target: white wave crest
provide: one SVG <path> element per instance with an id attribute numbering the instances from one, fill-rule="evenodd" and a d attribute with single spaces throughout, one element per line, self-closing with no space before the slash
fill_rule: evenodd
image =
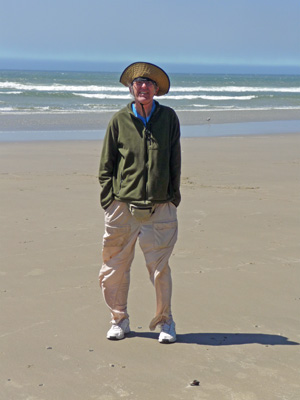
<path id="1" fill-rule="evenodd" d="M 15 108 L 11 107 L 0 107 L 0 112 L 8 112 L 15 111 Z"/>
<path id="2" fill-rule="evenodd" d="M 24 92 L 20 91 L 8 91 L 4 92 L 0 92 L 1 95 L 8 95 L 17 94 L 21 94 Z"/>
<path id="3" fill-rule="evenodd" d="M 128 88 L 124 87 L 109 86 L 105 86 L 89 85 L 85 86 L 63 85 L 56 84 L 50 85 L 41 85 L 23 84 L 15 82 L 0 82 L 0 89 L 12 89 L 26 91 L 32 91 L 55 92 L 74 92 L 72 91 L 79 92 L 128 92 Z"/>
<path id="4" fill-rule="evenodd" d="M 31 91 L 54 92 L 128 92 L 128 88 L 121 86 L 111 86 L 85 85 L 64 85 L 60 84 L 42 85 L 25 84 L 16 82 L 11 82 L 8 81 L 4 82 L 0 82 L 0 89 L 9 89 L 21 91 Z M 283 93 L 300 93 L 300 87 L 263 87 L 241 86 L 191 86 L 193 87 L 187 86 L 181 87 L 171 86 L 170 92 L 171 94 L 177 92 L 181 93 L 210 92 L 225 92 L 234 93 L 254 92 L 258 93 L 262 92 Z"/>
<path id="5" fill-rule="evenodd" d="M 166 98 L 170 100 L 192 100 L 196 99 L 211 100 L 215 101 L 230 100 L 251 100 L 258 97 L 258 96 L 253 95 L 247 96 L 218 96 L 198 95 L 181 95 L 183 96 L 177 95 L 167 95 Z"/>
<path id="6" fill-rule="evenodd" d="M 72 93 L 73 95 L 87 98 L 96 99 L 104 99 L 123 100 L 127 100 L 131 98 L 131 96 L 130 94 L 126 95 L 120 95 L 102 94 L 97 94 L 79 93 Z"/>
<path id="7" fill-rule="evenodd" d="M 208 86 L 210 87 L 202 86 L 196 86 L 192 87 L 175 87 L 171 88 L 170 92 L 227 92 L 269 92 L 290 93 L 300 93 L 300 87 L 262 87 L 240 86 Z"/>

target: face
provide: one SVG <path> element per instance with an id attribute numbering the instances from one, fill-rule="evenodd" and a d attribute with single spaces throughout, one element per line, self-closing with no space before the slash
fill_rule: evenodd
<path id="1" fill-rule="evenodd" d="M 159 88 L 153 82 L 149 81 L 137 81 L 132 84 L 131 88 L 131 92 L 135 99 L 137 101 L 143 104 L 145 104 L 152 103 L 154 95 L 158 92 Z"/>

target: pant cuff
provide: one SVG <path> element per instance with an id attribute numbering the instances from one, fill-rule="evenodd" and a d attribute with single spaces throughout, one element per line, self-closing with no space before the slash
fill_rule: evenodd
<path id="1" fill-rule="evenodd" d="M 155 330 L 158 325 L 161 325 L 172 320 L 172 316 L 169 315 L 169 313 L 164 313 L 162 314 L 156 315 L 151 321 L 149 327 L 150 330 L 153 331 Z"/>

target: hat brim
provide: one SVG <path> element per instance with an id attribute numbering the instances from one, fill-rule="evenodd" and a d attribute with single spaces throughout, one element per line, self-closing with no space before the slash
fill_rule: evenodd
<path id="1" fill-rule="evenodd" d="M 120 82 L 125 86 L 130 87 L 134 79 L 141 77 L 145 77 L 155 81 L 159 89 L 156 95 L 161 96 L 167 94 L 169 90 L 170 86 L 170 81 L 168 76 L 165 71 L 164 71 L 159 67 L 153 64 L 145 62 L 135 62 L 127 67 L 122 73 L 120 78 Z"/>

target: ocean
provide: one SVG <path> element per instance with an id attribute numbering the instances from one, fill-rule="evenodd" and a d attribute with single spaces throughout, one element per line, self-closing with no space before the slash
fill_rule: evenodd
<path id="1" fill-rule="evenodd" d="M 120 73 L 89 72 L 17 71 L 0 71 L 0 115 L 14 115 L 19 119 L 26 115 L 40 115 L 41 119 L 52 114 L 72 114 L 103 113 L 114 112 L 123 107 L 132 99 L 127 88 L 119 83 Z M 173 108 L 182 114 L 186 111 L 198 113 L 200 117 L 202 112 L 222 111 L 230 116 L 226 119 L 231 121 L 230 111 L 241 110 L 269 110 L 273 111 L 280 110 L 300 110 L 300 75 L 267 75 L 189 74 L 170 74 L 171 88 L 168 94 L 158 98 L 159 102 Z M 182 126 L 181 132 L 183 137 L 216 136 L 241 134 L 262 134 L 300 131 L 300 118 L 295 121 L 280 121 L 252 122 L 241 124 L 237 123 L 217 124 L 209 123 L 196 126 Z M 104 137 L 105 130 L 66 131 L 62 130 L 55 132 L 20 129 L 7 131 L 0 123 L 0 141 L 37 140 L 51 140 L 98 139 Z"/>
<path id="2" fill-rule="evenodd" d="M 117 111 L 131 100 L 128 89 L 119 83 L 119 73 L 91 72 L 60 72 L 16 71 L 0 71 L 0 114 L 27 113 L 47 113 L 102 112 Z M 194 112 L 221 110 L 225 111 L 236 110 L 282 110 L 287 109 L 300 110 L 300 75 L 243 75 L 185 74 L 170 74 L 171 88 L 168 94 L 159 98 L 159 102 L 170 106 L 177 111 L 196 111 Z"/>

